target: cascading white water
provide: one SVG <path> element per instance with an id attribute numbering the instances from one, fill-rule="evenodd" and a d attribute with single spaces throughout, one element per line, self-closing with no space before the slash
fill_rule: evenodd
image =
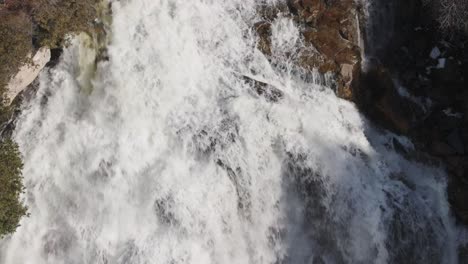
<path id="1" fill-rule="evenodd" d="M 394 151 L 394 143 L 406 140 L 375 129 L 362 117 L 351 103 L 336 98 L 330 89 L 306 81 L 283 54 L 293 53 L 302 42 L 293 20 L 280 15 L 273 23 L 272 51 L 274 64 L 257 50 L 252 25 L 260 19 L 256 14 L 257 6 L 267 3 L 254 0 L 130 0 L 113 2 L 112 42 L 109 48 L 109 61 L 100 63 L 92 83 L 92 93 L 79 86 L 79 40 L 66 50 L 62 62 L 54 69 L 41 75 L 41 84 L 36 97 L 24 107 L 14 135 L 24 156 L 25 199 L 31 215 L 22 220 L 17 232 L 0 243 L 0 262 L 5 264 L 80 263 L 202 263 L 455 263 L 455 233 L 446 199 L 444 174 L 441 170 L 406 160 Z M 267 88 L 282 91 L 277 103 L 255 92 L 255 82 L 246 80 L 245 76 L 268 84 Z"/>

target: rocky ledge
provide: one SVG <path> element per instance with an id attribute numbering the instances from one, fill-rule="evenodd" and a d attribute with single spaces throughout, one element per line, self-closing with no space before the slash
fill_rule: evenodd
<path id="1" fill-rule="evenodd" d="M 320 0 L 290 0 L 285 4 L 279 4 L 275 6 L 267 6 L 259 10 L 264 20 L 256 23 L 255 29 L 259 37 L 258 47 L 267 57 L 271 56 L 271 38 L 272 23 L 279 14 L 292 19 L 299 25 L 300 33 L 305 45 L 297 51 L 298 56 L 291 57 L 292 61 L 299 67 L 305 70 L 310 70 L 318 69 L 318 73 L 332 75 L 335 82 L 335 90 L 339 96 L 346 99 L 353 100 L 353 89 L 358 84 L 361 67 L 361 51 L 363 43 L 361 36 L 361 13 L 360 6 L 353 0 L 330 1 Z"/>
<path id="2" fill-rule="evenodd" d="M 424 162 L 440 162 L 445 165 L 449 174 L 448 196 L 454 212 L 460 222 L 468 225 L 468 160 L 468 93 L 466 81 L 468 74 L 468 54 L 465 49 L 468 38 L 465 32 L 442 33 L 433 11 L 426 5 L 427 1 L 382 0 L 368 1 L 340 0 L 288 0 L 285 5 L 267 6 L 259 10 L 264 20 L 255 24 L 254 28 L 259 36 L 258 47 L 269 59 L 272 55 L 271 44 L 272 23 L 279 15 L 293 19 L 299 27 L 304 45 L 291 60 L 299 67 L 306 70 L 318 69 L 320 74 L 331 74 L 336 83 L 334 89 L 338 97 L 352 101 L 375 123 L 398 134 L 408 136 L 416 143 L 417 154 L 407 157 Z"/>
<path id="3" fill-rule="evenodd" d="M 38 84 L 37 77 L 44 67 L 53 67 L 60 55 L 61 47 L 68 42 L 66 36 L 85 32 L 92 35 L 99 24 L 97 18 L 101 3 L 95 0 L 63 0 L 59 1 L 41 0 L 0 0 L 0 138 L 0 184 L 4 187 L 0 194 L 0 238 L 15 231 L 22 216 L 26 215 L 26 209 L 19 197 L 23 189 L 21 172 L 22 164 L 18 145 L 10 138 L 15 125 L 15 120 L 19 114 L 21 101 L 34 92 Z M 102 5 L 106 5 L 103 0 Z"/>
<path id="4" fill-rule="evenodd" d="M 370 16 L 378 17 L 381 25 L 373 25 L 387 34 L 383 36 L 370 35 L 369 42 L 375 48 L 366 54 L 369 60 L 367 70 L 363 72 L 356 102 L 367 115 L 378 124 L 397 133 L 411 137 L 418 149 L 439 159 L 446 166 L 449 176 L 448 195 L 453 211 L 461 223 L 468 224 L 468 93 L 466 79 L 468 75 L 468 54 L 465 49 L 468 39 L 467 32 L 459 31 L 442 31 L 438 19 L 434 14 L 427 1 L 377 0 Z"/>
<path id="5" fill-rule="evenodd" d="M 41 71 L 51 59 L 51 52 L 49 48 L 45 47 L 39 49 L 36 53 L 31 59 L 32 60 L 31 64 L 27 64 L 22 66 L 14 77 L 10 81 L 7 86 L 6 95 L 6 99 L 8 103 L 11 103 L 20 92 L 21 92 L 35 80 L 38 76 Z"/>

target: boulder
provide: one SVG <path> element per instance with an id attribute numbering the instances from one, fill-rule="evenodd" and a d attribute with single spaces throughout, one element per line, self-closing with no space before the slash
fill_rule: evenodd
<path id="1" fill-rule="evenodd" d="M 356 2 L 352 0 L 333 1 L 319 0 L 288 0 L 286 9 L 284 5 L 274 6 L 264 6 L 258 11 L 265 20 L 255 24 L 254 28 L 259 38 L 257 48 L 268 57 L 272 56 L 271 45 L 271 23 L 280 13 L 284 16 L 290 16 L 298 24 L 305 45 L 297 52 L 298 56 L 291 59 L 297 66 L 307 71 L 317 70 L 322 74 L 329 73 L 335 77 L 336 85 L 336 92 L 339 97 L 350 100 L 354 100 L 354 91 L 359 79 L 361 68 L 361 30 L 359 21 L 360 15 Z"/>
<path id="2" fill-rule="evenodd" d="M 257 47 L 261 52 L 267 56 L 271 56 L 271 23 L 266 21 L 259 21 L 261 22 L 257 22 L 254 26 L 254 28 L 259 38 L 259 40 L 257 44 Z"/>
<path id="3" fill-rule="evenodd" d="M 359 87 L 356 91 L 356 101 L 360 108 L 376 122 L 386 128 L 398 133 L 403 134 L 409 133 L 411 128 L 417 125 L 418 121 L 422 119 L 424 115 L 424 111 L 419 104 L 407 96 L 402 95 L 388 70 L 383 67 L 374 67 L 370 71 L 362 73 L 362 78 Z"/>
<path id="4" fill-rule="evenodd" d="M 284 94 L 281 90 L 277 88 L 272 85 L 259 81 L 247 76 L 243 76 L 243 80 L 251 87 L 253 92 L 257 95 L 265 98 L 267 100 L 266 101 L 274 103 L 278 102 L 283 98 Z"/>
<path id="5" fill-rule="evenodd" d="M 347 40 L 342 37 L 339 32 L 339 28 L 332 27 L 325 25 L 320 27 L 311 29 L 303 32 L 305 42 L 309 43 L 315 47 L 322 55 L 329 59 L 334 61 L 338 64 L 354 64 L 359 60 L 360 56 L 360 52 L 359 47 Z"/>
<path id="6" fill-rule="evenodd" d="M 18 72 L 9 82 L 7 86 L 6 99 L 11 103 L 18 94 L 22 91 L 35 80 L 41 71 L 49 61 L 51 57 L 50 49 L 44 47 L 38 50 L 32 58 L 32 64 L 28 64 L 24 65 L 20 68 Z"/>
<path id="7" fill-rule="evenodd" d="M 325 10 L 326 6 L 323 0 L 291 0 L 290 5 L 294 11 L 298 16 L 299 19 L 307 23 L 315 23 Z"/>
<path id="8" fill-rule="evenodd" d="M 351 0 L 335 1 L 313 0 L 294 0 L 290 5 L 299 17 L 298 21 L 302 21 L 305 25 L 302 32 L 305 44 L 315 48 L 318 53 L 311 56 L 301 56 L 300 65 L 306 68 L 314 68 L 318 69 L 320 73 L 332 73 L 335 77 L 337 86 L 335 91 L 339 97 L 349 100 L 354 100 L 356 87 L 359 83 L 361 68 L 361 53 L 362 49 L 360 40 L 361 30 L 359 21 L 360 15 L 357 3 Z"/>

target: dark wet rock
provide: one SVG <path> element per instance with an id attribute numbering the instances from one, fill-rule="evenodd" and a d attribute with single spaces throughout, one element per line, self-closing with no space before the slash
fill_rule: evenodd
<path id="1" fill-rule="evenodd" d="M 55 49 L 51 49 L 51 57 L 49 61 L 45 66 L 46 67 L 52 68 L 56 66 L 60 61 L 61 56 L 63 53 L 63 48 L 53 48 Z"/>
<path id="2" fill-rule="evenodd" d="M 360 86 L 356 94 L 357 96 L 356 101 L 363 111 L 369 115 L 374 120 L 381 125 L 394 131 L 400 133 L 408 133 L 409 131 L 424 114 L 424 110 L 417 103 L 406 97 L 401 95 L 398 88 L 389 72 L 383 68 L 376 68 L 362 74 Z"/>
<path id="3" fill-rule="evenodd" d="M 282 166 L 282 170 L 285 177 L 285 185 L 293 190 L 291 193 L 298 196 L 304 203 L 304 230 L 308 230 L 313 233 L 313 238 L 317 246 L 315 254 L 320 257 L 314 258 L 314 263 L 321 263 L 322 258 L 328 259 L 334 263 L 345 263 L 344 257 L 340 247 L 340 242 L 338 238 L 347 236 L 348 231 L 343 225 L 343 221 L 331 217 L 333 209 L 326 206 L 323 202 L 327 196 L 327 190 L 323 180 L 324 175 L 318 170 L 307 165 L 307 154 L 303 153 L 292 153 L 286 152 L 286 157 Z"/>
<path id="4" fill-rule="evenodd" d="M 258 8 L 258 12 L 261 16 L 265 20 L 270 22 L 283 15 L 286 16 L 290 14 L 290 10 L 287 4 L 280 1 L 274 4 L 269 4 L 262 5 Z"/>
<path id="5" fill-rule="evenodd" d="M 171 224 L 173 225 L 178 224 L 178 221 L 173 211 L 175 204 L 174 200 L 172 196 L 168 196 L 166 197 L 162 197 L 157 199 L 154 203 L 154 209 L 161 223 L 167 224 Z"/>
<path id="6" fill-rule="evenodd" d="M 461 244 L 459 247 L 458 251 L 459 253 L 458 255 L 459 263 L 468 263 L 468 244 Z"/>
<path id="7" fill-rule="evenodd" d="M 449 200 L 453 210 L 452 210 L 459 220 L 464 223 L 468 223 L 468 191 L 467 193 L 468 186 L 468 182 L 464 181 L 457 177 L 451 177 L 448 188 Z"/>
<path id="8" fill-rule="evenodd" d="M 39 80 L 37 77 L 35 80 L 16 96 L 16 98 L 11 102 L 9 114 L 10 112 L 9 120 L 5 123 L 0 125 L 0 138 L 11 138 L 16 127 L 16 122 L 21 113 L 21 105 L 26 102 L 30 101 L 34 96 L 39 88 Z"/>
<path id="9" fill-rule="evenodd" d="M 303 31 L 304 39 L 307 43 L 312 43 L 316 47 L 319 52 L 327 58 L 334 61 L 339 64 L 350 64 L 355 63 L 359 60 L 360 56 L 360 52 L 358 47 L 351 42 L 345 39 L 341 36 L 339 32 L 339 28 L 332 27 L 326 26 L 321 26 L 321 27 L 308 30 L 304 32 Z"/>
<path id="10" fill-rule="evenodd" d="M 290 0 L 290 6 L 292 10 L 296 13 L 301 20 L 307 23 L 313 23 L 317 21 L 317 20 L 320 16 L 325 10 L 326 6 L 325 7 L 325 2 L 322 0 Z"/>
<path id="11" fill-rule="evenodd" d="M 468 158 L 466 154 L 468 146 L 468 93 L 466 79 L 468 66 L 468 54 L 465 47 L 468 37 L 462 33 L 449 36 L 439 31 L 438 23 L 430 11 L 420 1 L 388 0 L 377 0 L 372 3 L 371 22 L 366 35 L 366 50 L 369 61 L 366 66 L 368 71 L 362 75 L 360 84 L 356 94 L 356 101 L 361 109 L 374 121 L 384 127 L 411 137 L 417 148 L 417 152 L 423 151 L 440 159 L 448 170 L 448 197 L 454 213 L 460 222 L 468 224 Z M 407 88 L 408 95 L 396 92 L 395 81 Z M 420 102 L 416 103 L 411 98 L 419 98 Z"/>
<path id="12" fill-rule="evenodd" d="M 254 27 L 259 37 L 259 40 L 257 44 L 257 48 L 263 53 L 268 56 L 271 56 L 271 22 L 262 21 L 255 24 Z"/>
<path id="13" fill-rule="evenodd" d="M 443 228 L 443 223 L 441 219 L 430 217 L 415 218 L 408 215 L 408 209 L 417 209 L 405 197 L 401 203 L 403 207 L 395 207 L 392 213 L 388 235 L 386 242 L 387 247 L 392 249 L 389 255 L 388 263 L 425 263 L 438 264 L 443 257 L 443 253 L 434 249 L 434 245 L 441 246 L 442 241 L 438 235 L 436 229 Z M 387 193 L 389 199 L 396 199 L 389 193 Z"/>
<path id="14" fill-rule="evenodd" d="M 322 0 L 287 0 L 287 6 L 279 4 L 271 7 L 263 6 L 258 11 L 265 20 L 255 24 L 254 28 L 259 38 L 257 48 L 268 57 L 272 56 L 271 43 L 271 23 L 280 15 L 290 17 L 296 22 L 300 30 L 305 46 L 299 49 L 297 55 L 290 58 L 297 66 L 307 71 L 317 70 L 321 74 L 328 73 L 335 77 L 336 87 L 335 91 L 339 97 L 350 100 L 354 99 L 354 91 L 359 81 L 360 69 L 361 69 L 360 24 L 361 13 L 360 8 L 353 0 L 334 1 Z"/>
<path id="15" fill-rule="evenodd" d="M 250 193 L 248 189 L 249 182 L 243 176 L 242 170 L 238 167 L 234 169 L 221 159 L 217 159 L 216 163 L 220 168 L 226 171 L 228 177 L 232 183 L 236 191 L 238 199 L 238 210 L 244 217 L 249 218 L 250 216 L 251 201 L 251 197 Z"/>
<path id="16" fill-rule="evenodd" d="M 316 54 L 308 54 L 300 57 L 300 65 L 306 68 L 314 68 L 318 69 L 320 73 L 333 73 L 337 84 L 336 92 L 339 97 L 350 100 L 354 99 L 355 88 L 360 79 L 361 65 L 361 50 L 359 37 L 361 29 L 359 25 L 360 13 L 358 5 L 353 1 L 296 0 L 291 2 L 290 6 L 298 15 L 298 21 L 305 24 L 302 34 L 306 45 L 310 45 L 318 51 Z"/>
<path id="17" fill-rule="evenodd" d="M 269 84 L 259 81 L 256 80 L 246 76 L 243 77 L 243 78 L 245 82 L 249 84 L 253 89 L 253 90 L 257 95 L 265 98 L 268 102 L 272 102 L 275 103 L 279 101 L 283 98 L 284 94 L 282 91 L 275 87 Z"/>
<path id="18" fill-rule="evenodd" d="M 451 146 L 446 143 L 442 141 L 434 141 L 431 146 L 431 150 L 434 155 L 439 156 L 448 156 L 455 155 L 456 153 L 456 151 Z"/>
<path id="19" fill-rule="evenodd" d="M 305 49 L 305 48 L 300 51 L 299 50 L 298 62 L 297 62 L 300 67 L 307 70 L 311 71 L 317 68 L 319 72 L 323 74 L 323 73 L 330 72 L 336 72 L 337 70 L 337 66 L 334 62 L 323 57 L 320 53 L 310 49 Z"/>
<path id="20" fill-rule="evenodd" d="M 456 150 L 457 154 L 464 154 L 464 143 L 461 138 L 457 130 L 454 130 L 448 135 L 447 140 L 448 144 L 455 150 Z"/>
<path id="21" fill-rule="evenodd" d="M 453 176 L 458 178 L 464 181 L 468 180 L 466 177 L 468 175 L 467 170 L 468 172 L 468 156 L 460 156 L 455 155 L 451 156 L 448 156 L 444 157 L 449 171 Z"/>
<path id="22" fill-rule="evenodd" d="M 468 124 L 464 123 L 466 124 L 461 125 L 460 133 L 461 139 L 464 143 L 467 143 L 468 141 Z M 464 144 L 464 149 L 465 153 L 468 152 L 468 145 L 466 144 Z"/>
<path id="23" fill-rule="evenodd" d="M 392 138 L 392 143 L 394 150 L 402 155 L 406 156 L 407 155 L 411 152 L 396 138 Z"/>

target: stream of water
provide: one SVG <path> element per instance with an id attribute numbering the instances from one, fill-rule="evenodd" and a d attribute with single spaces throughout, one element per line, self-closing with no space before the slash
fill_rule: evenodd
<path id="1" fill-rule="evenodd" d="M 272 24 L 272 60 L 268 60 L 256 47 L 257 39 L 251 27 L 261 19 L 256 12 L 259 5 L 272 4 L 274 0 L 128 0 L 113 2 L 113 19 L 107 61 L 101 61 L 87 86 L 83 88 L 83 57 L 86 50 L 78 37 L 66 50 L 58 66 L 41 74 L 38 94 L 25 105 L 14 134 L 24 158 L 25 201 L 31 215 L 23 219 L 16 233 L 0 242 L 0 264 L 32 264 L 61 263 L 65 264 L 222 263 L 256 264 L 265 263 L 456 263 L 456 230 L 450 214 L 445 191 L 446 182 L 443 170 L 407 160 L 395 151 L 395 146 L 413 148 L 409 141 L 373 127 L 351 103 L 337 98 L 330 89 L 302 76 L 285 56 L 303 45 L 297 26 L 290 18 L 280 15 Z M 257 93 L 253 79 L 267 84 L 263 94 Z"/>

